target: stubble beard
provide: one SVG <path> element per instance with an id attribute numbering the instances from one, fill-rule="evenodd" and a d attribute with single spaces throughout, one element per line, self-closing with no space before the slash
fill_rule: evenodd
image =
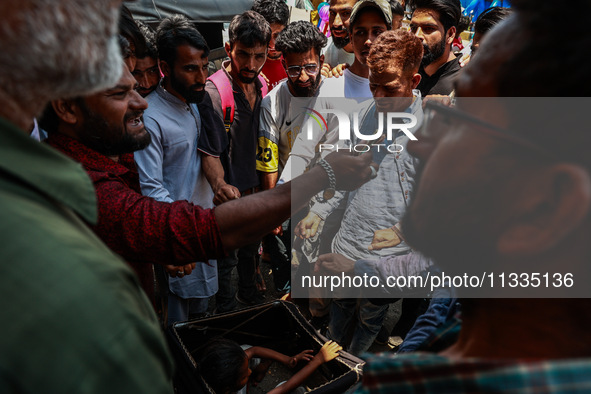
<path id="1" fill-rule="evenodd" d="M 423 44 L 424 54 L 421 63 L 422 66 L 425 67 L 431 64 L 443 56 L 446 48 L 446 44 L 445 40 L 441 40 L 439 43 L 434 46 L 434 48 L 429 48 L 428 44 Z"/>
<path id="2" fill-rule="evenodd" d="M 123 125 L 116 127 L 111 125 L 101 116 L 93 113 L 81 100 L 80 108 L 84 116 L 84 120 L 77 132 L 80 142 L 89 148 L 105 156 L 118 156 L 123 154 L 130 153 L 146 148 L 151 142 L 151 135 L 146 131 L 143 136 L 135 136 L 128 133 L 125 127 L 127 121 L 131 118 L 139 116 L 139 113 L 127 113 L 123 120 Z M 105 137 L 105 134 L 119 136 L 111 138 Z M 109 133 L 105 132 L 109 129 Z"/>

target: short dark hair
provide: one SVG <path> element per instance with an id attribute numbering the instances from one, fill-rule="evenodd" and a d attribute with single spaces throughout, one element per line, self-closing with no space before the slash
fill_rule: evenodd
<path id="1" fill-rule="evenodd" d="M 459 33 L 464 31 L 468 29 L 470 25 L 471 21 L 471 18 L 467 16 L 463 15 L 462 14 L 459 20 L 457 28 L 458 32 L 458 36 L 459 34 Z"/>
<path id="2" fill-rule="evenodd" d="M 203 57 L 209 56 L 209 48 L 204 38 L 194 26 L 189 21 L 184 15 L 176 14 L 163 19 L 157 29 L 156 38 L 159 59 L 166 62 L 169 66 L 173 66 L 177 55 L 177 48 L 182 45 L 188 45 L 197 49 L 204 51 Z"/>
<path id="3" fill-rule="evenodd" d="M 480 14 L 477 19 L 474 25 L 474 32 L 482 35 L 486 33 L 493 28 L 493 27 L 506 18 L 511 14 L 511 9 L 502 7 L 490 7 Z"/>
<path id="4" fill-rule="evenodd" d="M 226 339 L 221 338 L 212 341 L 206 346 L 198 362 L 198 370 L 201 376 L 215 393 L 223 393 L 227 391 L 234 391 L 239 388 L 235 387 L 240 374 L 240 370 L 247 356 L 243 349 L 236 342 Z"/>
<path id="5" fill-rule="evenodd" d="M 291 23 L 279 34 L 275 44 L 276 50 L 280 51 L 284 55 L 291 53 L 304 53 L 313 48 L 319 56 L 322 48 L 326 46 L 327 40 L 326 36 L 320 32 L 318 28 L 308 21 L 297 21 Z"/>
<path id="6" fill-rule="evenodd" d="M 140 21 L 136 21 L 137 24 L 141 32 L 144 37 L 146 44 L 146 49 L 144 57 L 150 57 L 154 59 L 158 59 L 158 53 L 156 43 L 156 35 L 154 30 L 150 27 L 144 23 Z"/>
<path id="7" fill-rule="evenodd" d="M 367 60 L 368 67 L 373 70 L 382 71 L 393 65 L 400 66 L 405 74 L 414 73 L 418 71 L 423 55 L 423 46 L 420 39 L 413 34 L 405 30 L 399 29 L 384 32 L 372 43 Z"/>
<path id="8" fill-rule="evenodd" d="M 362 16 L 370 12 L 374 12 L 380 16 L 389 31 L 392 27 L 392 22 L 390 17 L 390 22 L 388 22 L 387 18 L 384 14 L 383 10 L 378 7 L 374 7 L 366 6 L 359 10 L 355 16 L 354 14 L 354 18 L 350 18 L 349 26 L 348 30 L 351 35 L 353 34 L 353 30 L 360 20 Z"/>
<path id="9" fill-rule="evenodd" d="M 285 27 L 289 22 L 290 15 L 289 8 L 284 0 L 255 0 L 251 10 L 258 13 L 264 17 L 266 21 L 270 24 L 276 23 Z"/>
<path id="10" fill-rule="evenodd" d="M 253 47 L 258 44 L 264 45 L 266 47 L 270 42 L 272 34 L 269 23 L 258 13 L 254 11 L 246 11 L 241 14 L 235 16 L 230 23 L 228 32 L 230 47 L 237 41 L 248 47 Z"/>
<path id="11" fill-rule="evenodd" d="M 132 55 L 134 55 L 131 50 L 130 43 L 128 39 L 122 35 L 118 33 L 118 43 L 122 57 L 125 60 L 129 59 Z"/>
<path id="12" fill-rule="evenodd" d="M 389 0 L 392 15 L 398 15 L 404 17 L 404 8 L 401 3 L 397 0 Z"/>
<path id="13" fill-rule="evenodd" d="M 413 13 L 417 9 L 430 9 L 438 12 L 440 21 L 442 24 L 446 32 L 452 27 L 458 27 L 461 14 L 461 5 L 459 0 L 410 0 L 410 6 Z"/>
<path id="14" fill-rule="evenodd" d="M 121 4 L 120 11 L 120 15 L 118 23 L 119 34 L 123 35 L 129 42 L 130 44 L 133 43 L 135 50 L 134 55 L 141 58 L 144 57 L 145 47 L 145 40 L 137 24 L 128 8 Z"/>

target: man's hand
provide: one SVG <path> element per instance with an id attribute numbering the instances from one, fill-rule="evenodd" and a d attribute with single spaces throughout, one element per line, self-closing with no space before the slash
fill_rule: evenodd
<path id="1" fill-rule="evenodd" d="M 332 77 L 331 68 L 330 64 L 329 64 L 325 62 L 322 67 L 320 72 L 323 77 L 328 78 Z"/>
<path id="2" fill-rule="evenodd" d="M 463 55 L 459 62 L 460 67 L 464 67 L 470 62 L 471 58 L 471 54 L 469 53 Z"/>
<path id="3" fill-rule="evenodd" d="M 178 277 L 180 278 L 191 274 L 196 265 L 196 263 L 191 263 L 183 266 L 169 265 L 164 265 L 164 267 L 168 274 L 172 277 Z"/>
<path id="4" fill-rule="evenodd" d="M 332 360 L 338 356 L 338 352 L 342 350 L 342 347 L 337 343 L 333 341 L 329 341 L 323 345 L 316 357 L 321 359 L 322 364 Z"/>
<path id="5" fill-rule="evenodd" d="M 378 164 L 372 162 L 372 154 L 362 154 L 357 156 L 353 156 L 349 154 L 340 152 L 332 152 L 325 159 L 331 166 L 335 174 L 336 180 L 336 189 L 350 191 L 358 188 L 365 183 L 370 180 L 373 172 L 370 168 L 370 164 L 377 172 Z"/>
<path id="6" fill-rule="evenodd" d="M 295 235 L 302 239 L 313 238 L 316 234 L 319 226 L 322 220 L 318 215 L 310 211 L 307 216 L 299 222 L 294 231 Z"/>
<path id="7" fill-rule="evenodd" d="M 342 273 L 349 274 L 354 273 L 355 261 L 348 258 L 340 254 L 334 253 L 327 253 L 319 256 L 315 263 L 314 272 Z"/>
<path id="8" fill-rule="evenodd" d="M 219 187 L 214 191 L 215 193 L 213 200 L 213 202 L 216 206 L 221 204 L 225 202 L 240 198 L 241 194 L 237 188 L 229 184 L 224 184 Z"/>
<path id="9" fill-rule="evenodd" d="M 298 363 L 298 362 L 302 360 L 309 361 L 313 358 L 312 354 L 314 350 L 305 350 L 293 357 L 291 359 L 288 365 L 290 368 L 294 368 Z"/>
<path id="10" fill-rule="evenodd" d="M 350 64 L 344 63 L 342 64 L 340 64 L 333 68 L 330 72 L 330 76 L 333 77 L 338 78 L 342 76 L 344 72 L 344 70 L 351 66 L 348 65 Z"/>
<path id="11" fill-rule="evenodd" d="M 452 97 L 451 97 L 447 95 L 428 95 L 423 98 L 422 106 L 424 108 L 427 102 L 430 101 L 436 102 L 440 104 L 448 107 L 452 105 Z"/>
<path id="12" fill-rule="evenodd" d="M 375 231 L 371 244 L 369 245 L 368 250 L 380 250 L 386 248 L 393 247 L 401 243 L 401 240 L 396 233 L 392 228 L 388 228 Z"/>

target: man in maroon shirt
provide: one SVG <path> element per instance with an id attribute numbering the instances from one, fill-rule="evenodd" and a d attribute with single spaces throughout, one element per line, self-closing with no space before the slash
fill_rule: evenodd
<path id="1" fill-rule="evenodd" d="M 261 72 L 267 79 L 269 90 L 270 91 L 282 81 L 288 78 L 286 72 L 281 61 L 282 53 L 275 49 L 275 42 L 280 32 L 283 31 L 289 22 L 290 14 L 289 8 L 284 0 L 256 0 L 253 5 L 252 10 L 257 12 L 262 15 L 269 24 L 271 28 L 272 34 L 271 39 L 268 45 L 268 49 L 267 58 Z"/>
<path id="2" fill-rule="evenodd" d="M 225 250 L 231 250 L 260 238 L 289 217 L 291 208 L 303 206 L 315 193 L 329 186 L 329 178 L 325 170 L 320 167 L 312 169 L 301 177 L 293 192 L 290 184 L 262 193 L 232 201 L 213 209 L 203 209 L 183 200 L 167 204 L 141 195 L 138 175 L 131 152 L 145 148 L 150 142 L 150 136 L 144 128 L 142 116 L 148 104 L 135 90 L 137 83 L 125 65 L 123 74 L 117 85 L 107 90 L 82 98 L 54 100 L 48 108 L 42 121 L 42 127 L 50 133 L 47 143 L 81 163 L 92 179 L 96 190 L 99 209 L 99 222 L 93 229 L 108 246 L 127 260 L 139 274 L 143 287 L 150 295 L 153 291 L 152 268 L 147 263 L 169 262 L 190 269 L 186 264 L 223 256 Z M 357 157 L 334 155 L 326 159 L 334 169 L 337 186 L 342 189 L 352 189 L 367 181 L 371 175 L 369 154 Z"/>

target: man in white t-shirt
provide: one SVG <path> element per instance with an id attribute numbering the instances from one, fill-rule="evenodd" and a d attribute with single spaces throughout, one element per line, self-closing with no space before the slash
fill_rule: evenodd
<path id="1" fill-rule="evenodd" d="M 355 57 L 352 65 L 344 71 L 342 78 L 333 78 L 326 80 L 319 93 L 319 97 L 340 97 L 360 99 L 372 97 L 369 88 L 367 58 L 372 42 L 383 32 L 391 29 L 392 21 L 392 15 L 390 6 L 387 0 L 360 0 L 354 5 L 349 22 L 349 31 L 352 38 L 351 43 Z"/>
<path id="2" fill-rule="evenodd" d="M 322 80 L 319 72 L 323 64 L 324 56 L 320 53 L 327 40 L 311 23 L 304 21 L 298 21 L 290 24 L 280 34 L 277 39 L 276 48 L 282 52 L 283 57 L 282 61 L 288 75 L 288 79 L 277 86 L 261 102 L 260 127 L 258 136 L 257 169 L 261 176 L 261 184 L 263 189 L 269 189 L 274 187 L 285 165 L 296 137 L 307 118 L 305 113 L 291 113 L 290 106 L 293 97 L 317 97 Z"/>
<path id="3" fill-rule="evenodd" d="M 282 62 L 287 74 L 288 78 L 273 89 L 262 101 L 261 106 L 256 165 L 260 175 L 262 190 L 274 188 L 290 154 L 294 141 L 308 117 L 307 113 L 289 110 L 293 97 L 316 97 L 321 80 L 320 72 L 324 57 L 320 51 L 326 44 L 327 39 L 314 25 L 306 21 L 298 21 L 290 24 L 280 33 L 275 44 L 276 49 L 282 53 Z M 265 249 L 270 255 L 273 266 L 273 275 L 276 288 L 281 291 L 287 291 L 290 283 L 290 248 L 289 231 L 281 226 L 265 238 Z M 285 222 L 283 227 L 288 227 Z"/>
<path id="4" fill-rule="evenodd" d="M 322 51 L 325 57 L 325 63 L 322 72 L 323 76 L 327 77 L 330 70 L 338 65 L 343 63 L 352 64 L 355 58 L 350 40 L 349 31 L 349 20 L 353 7 L 357 0 L 331 0 L 329 8 L 329 27 L 331 32 L 331 36 L 328 40 L 326 48 Z"/>
<path id="5" fill-rule="evenodd" d="M 369 70 L 366 61 L 371 43 L 383 32 L 391 29 L 392 21 L 391 9 L 387 0 L 361 0 L 354 5 L 350 19 L 350 31 L 357 35 L 352 41 L 353 49 L 355 53 L 355 60 L 350 68 L 346 69 L 342 77 L 324 79 L 318 93 L 318 99 L 313 107 L 324 109 L 333 108 L 334 102 L 333 98 L 350 98 L 351 102 L 346 104 L 347 111 L 352 112 L 357 104 L 372 97 L 368 81 Z M 326 133 L 315 132 L 311 139 L 302 133 L 292 138 L 291 155 L 286 164 L 280 181 L 288 181 L 303 173 L 318 154 L 315 150 L 318 143 L 335 144 L 338 139 L 338 123 L 334 117 L 328 114 Z M 344 104 L 340 100 L 339 105 Z"/>

